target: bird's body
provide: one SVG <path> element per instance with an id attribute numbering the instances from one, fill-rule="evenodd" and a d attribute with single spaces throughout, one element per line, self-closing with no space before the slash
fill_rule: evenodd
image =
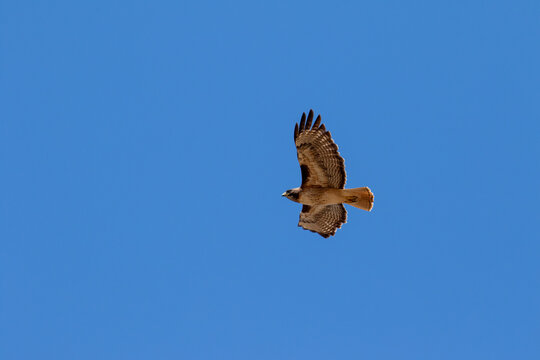
<path id="1" fill-rule="evenodd" d="M 339 189 L 324 187 L 307 187 L 303 189 L 301 188 L 292 189 L 291 191 L 297 191 L 298 195 L 298 198 L 292 197 L 291 200 L 302 204 L 311 206 L 318 205 L 328 205 L 345 203 L 367 210 L 371 210 L 372 205 L 370 192 L 368 188 L 344 189 Z M 365 198 L 368 200 L 365 204 L 365 206 L 359 206 L 358 201 Z"/>
<path id="2" fill-rule="evenodd" d="M 346 221 L 347 213 L 343 205 L 345 203 L 369 211 L 373 208 L 373 195 L 368 187 L 345 189 L 346 176 L 343 159 L 339 154 L 337 145 L 333 141 L 330 134 L 321 123 L 321 118 L 319 114 L 312 128 L 313 113 L 311 109 L 307 118 L 304 112 L 299 126 L 295 126 L 294 138 L 302 175 L 302 186 L 287 191 L 282 195 L 293 201 L 303 204 L 300 220 L 298 225 L 307 230 L 319 233 L 323 237 L 334 235 L 336 230 Z"/>
<path id="3" fill-rule="evenodd" d="M 298 188 L 299 194 L 298 202 L 302 204 L 309 205 L 324 205 L 337 204 L 344 203 L 341 199 L 340 193 L 340 189 L 317 187 L 307 187 L 304 189 Z"/>

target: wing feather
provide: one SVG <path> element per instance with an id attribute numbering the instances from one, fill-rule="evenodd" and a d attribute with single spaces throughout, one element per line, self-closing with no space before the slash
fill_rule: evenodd
<path id="1" fill-rule="evenodd" d="M 318 115 L 314 124 L 313 123 L 313 128 L 311 129 L 315 130 L 319 128 L 321 121 L 321 117 L 322 116 Z"/>
<path id="2" fill-rule="evenodd" d="M 305 128 L 306 115 L 307 114 L 303 113 L 301 119 L 299 129 L 301 133 Z"/>
<path id="3" fill-rule="evenodd" d="M 347 216 L 347 212 L 343 204 L 335 204 L 333 205 L 314 205 L 316 206 L 303 205 L 302 211 L 300 215 L 298 226 L 302 227 L 302 228 L 319 234 L 325 238 L 335 235 L 336 230 L 342 226 L 342 224 L 346 223 Z"/>
<path id="4" fill-rule="evenodd" d="M 302 188 L 312 186 L 336 188 L 342 189 L 345 185 L 346 179 L 346 174 L 343 159 L 339 153 L 338 148 L 332 139 L 330 132 L 326 131 L 324 124 L 319 125 L 321 121 L 320 114 L 313 125 L 310 129 L 313 118 L 313 112 L 311 109 L 306 122 L 306 115 L 304 112 L 297 132 L 298 125 L 295 126 L 295 143 L 297 150 L 297 155 L 301 167 L 306 166 L 305 173 L 310 176 L 304 176 L 304 170 L 302 170 Z"/>
<path id="5" fill-rule="evenodd" d="M 305 127 L 305 129 L 309 130 L 311 127 L 312 122 L 314 114 L 312 109 L 311 111 L 310 109 L 308 116 Z"/>

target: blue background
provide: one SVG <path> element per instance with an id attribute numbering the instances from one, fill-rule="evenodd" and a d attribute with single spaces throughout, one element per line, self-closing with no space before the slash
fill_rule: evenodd
<path id="1" fill-rule="evenodd" d="M 540 136 L 540 2 L 536 1 L 439 1 L 287 2 L 1 1 L 0 6 L 0 143 L 1 148 L 0 268 L 0 359 L 540 359 Z M 330 240 L 297 228 L 300 206 L 279 196 L 285 190 L 300 185 L 300 172 L 293 143 L 294 123 L 311 108 L 321 114 L 346 160 L 349 187 L 370 186 L 376 197 L 372 213 L 349 207 L 348 223 Z"/>

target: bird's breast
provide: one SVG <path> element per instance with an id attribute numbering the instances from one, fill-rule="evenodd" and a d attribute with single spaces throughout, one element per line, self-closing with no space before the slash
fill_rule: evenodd
<path id="1" fill-rule="evenodd" d="M 343 203 L 343 199 L 340 193 L 340 189 L 329 188 L 315 187 L 311 187 L 309 188 L 305 188 L 301 190 L 299 195 L 298 202 L 307 205 L 323 205 L 336 204 Z"/>

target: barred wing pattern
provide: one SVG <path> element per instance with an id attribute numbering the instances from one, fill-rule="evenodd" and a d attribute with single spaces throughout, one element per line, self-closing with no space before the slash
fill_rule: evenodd
<path id="1" fill-rule="evenodd" d="M 324 124 L 321 124 L 321 115 L 317 117 L 315 122 L 312 127 L 313 115 L 313 110 L 310 110 L 308 117 L 303 113 L 300 123 L 300 125 L 296 124 L 294 132 L 294 138 L 297 151 L 298 160 L 300 164 L 302 176 L 302 188 L 312 186 L 325 187 L 343 189 L 346 181 L 346 175 L 343 158 L 340 155 L 337 146 L 332 139 L 330 132 L 326 130 Z"/>
<path id="2" fill-rule="evenodd" d="M 337 229 L 341 227 L 342 224 L 346 223 L 347 216 L 347 212 L 343 204 L 336 204 L 332 205 L 317 205 L 313 206 L 303 205 L 302 211 L 300 215 L 298 226 L 310 231 L 315 232 L 326 238 L 334 235 Z"/>

